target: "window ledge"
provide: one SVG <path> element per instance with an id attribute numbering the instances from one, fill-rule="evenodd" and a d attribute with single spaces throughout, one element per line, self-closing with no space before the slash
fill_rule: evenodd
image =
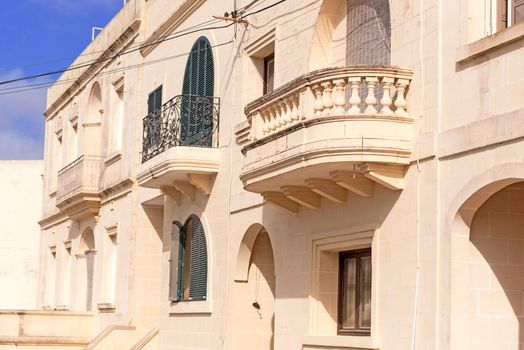
<path id="1" fill-rule="evenodd" d="M 122 154 L 121 150 L 118 150 L 108 155 L 104 160 L 104 164 L 107 166 L 112 164 L 118 161 L 122 158 Z"/>
<path id="2" fill-rule="evenodd" d="M 457 63 L 461 64 L 482 56 L 499 49 L 519 40 L 524 39 L 524 23 L 520 23 L 498 32 L 488 37 L 476 41 L 467 45 L 460 47 L 457 54 Z"/>
<path id="3" fill-rule="evenodd" d="M 171 303 L 169 311 L 170 315 L 173 314 L 212 314 L 212 303 L 208 300 L 204 301 L 185 301 L 175 302 Z"/>
<path id="4" fill-rule="evenodd" d="M 369 349 L 378 350 L 378 348 L 372 346 L 372 340 L 371 336 L 306 336 L 302 338 L 302 342 L 303 348 L 316 347 L 326 347 L 331 348 L 335 347 L 341 349 Z"/>

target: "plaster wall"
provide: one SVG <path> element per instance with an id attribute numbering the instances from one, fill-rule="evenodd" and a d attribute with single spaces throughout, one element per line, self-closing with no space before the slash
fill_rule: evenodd
<path id="1" fill-rule="evenodd" d="M 38 247 L 40 239 L 38 226 L 37 222 L 41 211 L 41 204 L 43 165 L 42 160 L 32 160 L 30 161 L 0 161 L 0 190 L 7 205 L 4 206 L 1 214 L 0 235 L 0 289 L 1 293 L 0 304 L 0 309 L 34 309 L 36 305 L 36 295 L 38 264 Z"/>

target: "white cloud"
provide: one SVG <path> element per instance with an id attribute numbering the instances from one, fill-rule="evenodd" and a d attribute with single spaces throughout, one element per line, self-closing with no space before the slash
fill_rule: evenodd
<path id="1" fill-rule="evenodd" d="M 46 104 L 46 89 L 37 89 L 22 92 L 3 94 L 11 91 L 2 90 L 17 85 L 0 86 L 0 159 L 37 159 L 42 157 L 44 126 L 44 120 L 42 114 L 44 112 Z M 24 72 L 19 69 L 15 70 L 3 71 L 0 68 L 0 81 L 3 81 L 19 77 L 24 76 Z M 19 85 L 25 85 L 34 83 L 49 82 L 49 80 L 40 80 L 15 83 Z"/>
<path id="2" fill-rule="evenodd" d="M 26 135 L 20 135 L 14 132 L 2 130 L 0 133 L 0 160 L 11 160 L 22 159 L 26 160 L 35 159 L 43 159 L 43 145 L 41 140 L 30 137 Z"/>

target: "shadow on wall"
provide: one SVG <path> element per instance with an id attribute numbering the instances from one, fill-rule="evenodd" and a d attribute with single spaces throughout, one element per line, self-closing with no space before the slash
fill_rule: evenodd
<path id="1" fill-rule="evenodd" d="M 524 182 L 520 182 L 504 188 L 494 194 L 479 208 L 474 217 L 471 226 L 469 257 L 469 269 L 468 290 L 470 302 L 468 312 L 470 316 L 470 343 L 488 343 L 493 349 L 510 345 L 517 349 L 521 348 L 524 344 L 524 242 Z"/>
<path id="2" fill-rule="evenodd" d="M 244 349 L 248 348 L 269 349 L 274 349 L 275 299 L 275 291 L 276 283 L 272 245 L 268 233 L 259 225 L 253 225 L 247 232 L 242 243 L 245 250 L 241 248 L 240 255 L 249 253 L 249 263 L 247 273 L 241 281 L 238 274 L 233 287 L 231 299 L 235 301 L 232 305 L 231 314 L 232 349 Z M 241 265 L 247 261 L 240 261 Z"/>

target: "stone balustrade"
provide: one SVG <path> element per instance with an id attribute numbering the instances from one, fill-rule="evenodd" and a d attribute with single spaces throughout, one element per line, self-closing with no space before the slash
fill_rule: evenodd
<path id="1" fill-rule="evenodd" d="M 84 215 L 87 208 L 91 212 L 97 212 L 99 207 L 100 181 L 103 157 L 88 155 L 83 155 L 62 169 L 58 172 L 57 205 L 60 209 L 70 215 L 77 214 Z M 71 207 L 75 209 L 75 213 L 70 212 Z"/>
<path id="2" fill-rule="evenodd" d="M 403 118 L 409 118 L 407 108 L 406 95 L 412 75 L 411 70 L 388 66 L 355 66 L 357 67 L 330 68 L 317 71 L 307 74 L 277 89 L 273 92 L 258 99 L 247 105 L 245 112 L 251 125 L 250 140 L 256 141 L 278 132 L 302 121 L 325 116 L 346 116 L 379 115 Z"/>
<path id="3" fill-rule="evenodd" d="M 347 191 L 363 197 L 373 197 L 376 184 L 395 191 L 403 189 L 406 171 L 411 161 L 414 119 L 410 117 L 407 100 L 412 74 L 411 70 L 388 66 L 358 66 L 322 69 L 302 76 L 247 105 L 245 109 L 247 119 L 235 127 L 236 142 L 242 147 L 244 165 L 240 176 L 245 190 L 261 194 L 265 200 L 291 212 L 297 212 L 300 207 L 315 209 L 321 207 L 321 198 L 338 203 L 347 201 Z"/>

